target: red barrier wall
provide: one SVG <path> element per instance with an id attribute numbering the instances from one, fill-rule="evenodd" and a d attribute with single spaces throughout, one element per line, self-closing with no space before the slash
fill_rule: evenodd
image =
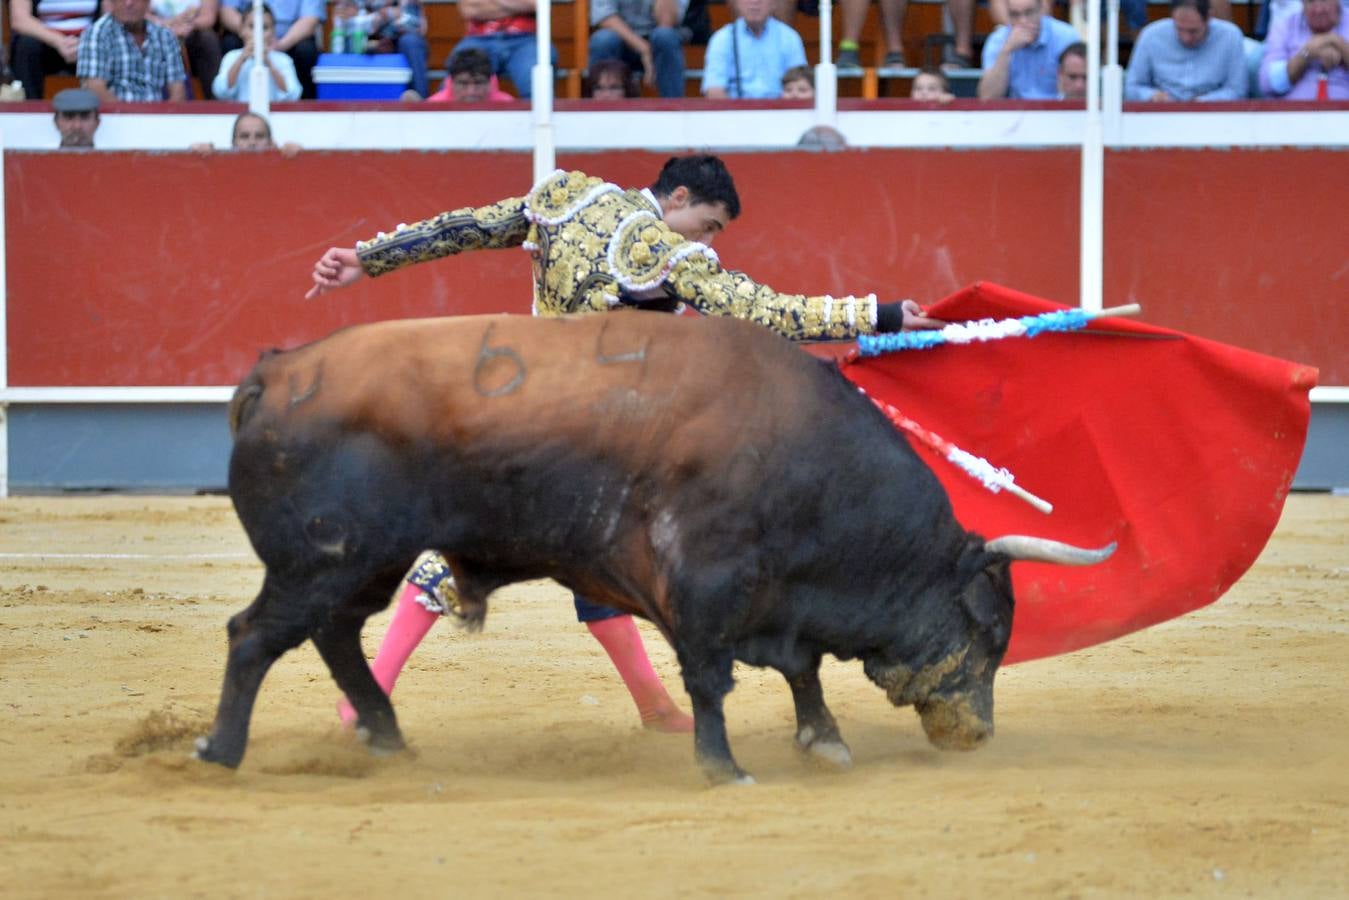
<path id="1" fill-rule="evenodd" d="M 529 258 L 520 249 L 478 254 L 423 265 L 307 303 L 308 272 L 322 251 L 455 206 L 484 203 L 528 189 L 532 163 L 524 153 L 314 152 L 288 160 L 272 154 L 6 153 L 9 373 L 11 385 L 216 385 L 237 382 L 263 348 L 293 346 L 344 325 L 381 318 L 530 310 Z M 727 154 L 746 210 L 715 247 L 724 262 L 780 288 L 816 292 L 876 292 L 884 299 L 936 300 L 970 281 L 990 280 L 1073 305 L 1077 300 L 1079 156 L 1072 150 L 858 150 L 839 153 L 788 152 Z M 1145 320 L 1321 367 L 1321 384 L 1349 384 L 1349 248 L 1341 221 L 1349 204 L 1348 153 L 1330 150 L 1150 150 L 1107 153 L 1106 304 L 1141 301 Z M 665 154 L 606 152 L 565 155 L 558 161 L 623 184 L 649 184 Z"/>

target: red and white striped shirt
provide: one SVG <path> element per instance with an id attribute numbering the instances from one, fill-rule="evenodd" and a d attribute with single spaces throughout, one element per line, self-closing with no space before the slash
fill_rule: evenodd
<path id="1" fill-rule="evenodd" d="M 99 0 L 36 0 L 34 14 L 46 27 L 64 34 L 78 35 L 93 22 L 99 11 Z"/>

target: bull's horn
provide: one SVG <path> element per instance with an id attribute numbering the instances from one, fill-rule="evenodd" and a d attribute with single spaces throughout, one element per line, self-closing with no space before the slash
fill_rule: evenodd
<path id="1" fill-rule="evenodd" d="M 1117 547 L 1116 541 L 1097 549 L 1087 549 L 1048 539 L 1021 535 L 1007 535 L 988 541 L 985 545 L 986 551 L 1004 554 L 1015 560 L 1036 561 L 1081 566 L 1099 563 L 1111 556 Z"/>

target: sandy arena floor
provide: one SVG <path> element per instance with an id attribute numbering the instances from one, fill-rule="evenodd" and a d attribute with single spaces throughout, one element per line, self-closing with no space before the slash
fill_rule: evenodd
<path id="1" fill-rule="evenodd" d="M 190 741 L 209 727 L 225 662 L 225 619 L 251 600 L 261 576 L 227 501 L 220 498 L 19 498 L 0 501 L 0 877 L 5 896 L 795 896 L 934 897 L 988 895 L 1345 897 L 1349 882 L 1349 498 L 1298 495 L 1258 564 L 1226 598 L 1199 613 L 1088 651 L 1008 668 L 998 677 L 997 737 L 976 754 L 948 755 L 929 749 L 913 712 L 893 710 L 854 664 L 827 664 L 825 689 L 855 756 L 856 769 L 842 775 L 811 769 L 793 751 L 791 697 L 777 674 L 741 668 L 727 715 L 736 756 L 761 781 L 757 787 L 706 789 L 692 761 L 691 739 L 641 733 L 625 691 L 596 643 L 575 622 L 566 594 L 550 583 L 517 587 L 497 596 L 484 634 L 468 636 L 439 625 L 404 675 L 395 698 L 412 753 L 374 760 L 334 723 L 335 687 L 310 645 L 282 658 L 263 685 L 248 755 L 237 773 L 189 760 Z M 673 688 L 679 682 L 671 650 L 644 624 L 655 664 Z M 388 614 L 373 619 L 365 643 L 372 652 Z"/>

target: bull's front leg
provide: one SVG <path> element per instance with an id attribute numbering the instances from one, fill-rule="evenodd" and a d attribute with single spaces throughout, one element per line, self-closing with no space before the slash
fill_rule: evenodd
<path id="1" fill-rule="evenodd" d="M 269 578 L 258 597 L 248 608 L 232 617 L 228 624 L 229 650 L 221 695 L 211 734 L 197 739 L 195 756 L 199 759 L 235 768 L 241 762 L 247 743 L 252 710 L 262 681 L 272 664 L 285 652 L 299 645 L 306 638 L 307 628 L 300 617 L 288 618 L 286 613 L 291 611 L 278 596 Z"/>
<path id="2" fill-rule="evenodd" d="M 310 636 L 338 686 L 352 704 L 357 713 L 357 732 L 373 754 L 382 755 L 399 751 L 405 746 L 390 699 L 379 686 L 362 651 L 359 634 L 365 618 L 336 618 L 315 629 Z"/>
<path id="3" fill-rule="evenodd" d="M 700 648 L 677 647 L 684 683 L 692 701 L 694 720 L 695 756 L 700 767 L 713 784 L 755 784 L 754 778 L 738 766 L 732 756 L 726 731 L 723 707 L 725 697 L 733 687 L 734 681 L 732 676 L 733 652 L 726 648 Z"/>
<path id="4" fill-rule="evenodd" d="M 840 734 L 836 721 L 825 704 L 819 674 L 820 657 L 815 656 L 807 670 L 794 674 L 783 673 L 792 691 L 797 721 L 796 744 L 799 750 L 817 760 L 844 769 L 852 767 L 852 759 L 850 751 Z"/>

